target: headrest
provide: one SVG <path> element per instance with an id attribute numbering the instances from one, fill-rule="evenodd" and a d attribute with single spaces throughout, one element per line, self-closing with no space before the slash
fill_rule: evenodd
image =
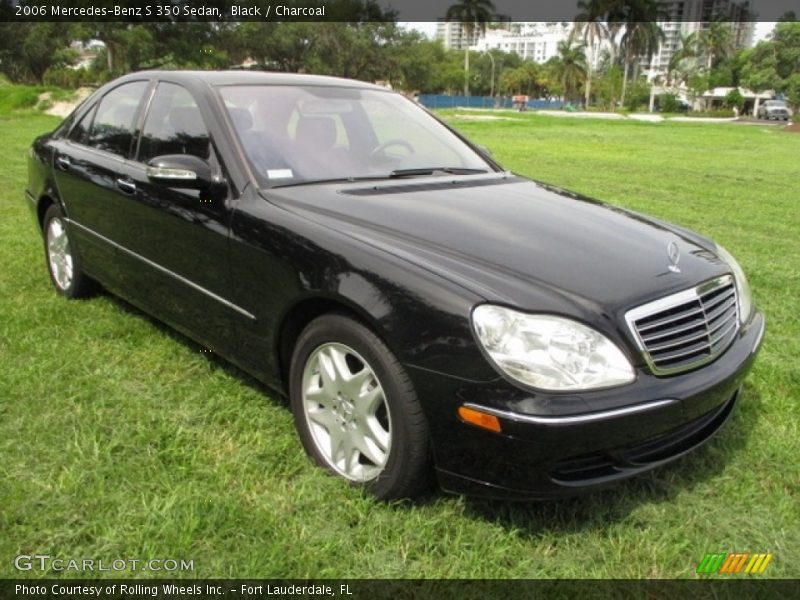
<path id="1" fill-rule="evenodd" d="M 193 137 L 204 137 L 208 135 L 198 107 L 182 107 L 180 108 L 172 108 L 169 113 L 168 120 L 171 126 L 177 131 Z"/>
<path id="2" fill-rule="evenodd" d="M 228 111 L 235 126 L 238 131 L 241 132 L 249 130 L 253 127 L 253 121 L 252 114 L 246 108 L 236 107 L 227 107 Z"/>
<path id="3" fill-rule="evenodd" d="M 335 145 L 337 137 L 337 133 L 335 121 L 332 118 L 324 116 L 305 116 L 298 120 L 295 138 L 297 142 L 306 145 L 313 145 L 323 149 L 330 149 Z"/>

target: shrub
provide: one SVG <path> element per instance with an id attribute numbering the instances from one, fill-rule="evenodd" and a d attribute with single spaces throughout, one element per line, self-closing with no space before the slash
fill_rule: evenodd
<path id="1" fill-rule="evenodd" d="M 660 112 L 667 112 L 671 113 L 678 112 L 682 109 L 682 107 L 676 95 L 671 93 L 660 94 L 658 100 Z"/>
<path id="2" fill-rule="evenodd" d="M 4 87 L 3 92 L 0 96 L 0 113 L 6 114 L 11 111 L 30 109 L 34 108 L 38 101 L 40 93 L 44 90 L 38 87 L 26 86 L 17 86 L 13 85 Z"/>
<path id="3" fill-rule="evenodd" d="M 58 68 L 50 68 L 45 74 L 43 78 L 44 84 L 64 88 L 75 89 L 92 84 L 96 78 L 95 75 L 86 69 L 72 69 L 60 67 Z"/>
<path id="4" fill-rule="evenodd" d="M 735 116 L 735 115 L 732 109 L 714 109 L 716 110 L 704 111 L 694 111 L 687 113 L 687 116 L 692 117 L 700 117 L 723 118 L 731 118 Z"/>
<path id="5" fill-rule="evenodd" d="M 649 106 L 650 92 L 650 87 L 642 77 L 637 80 L 629 82 L 626 92 L 625 107 L 629 112 L 635 112 L 641 108 L 645 109 Z"/>
<path id="6" fill-rule="evenodd" d="M 740 90 L 734 88 L 726 95 L 723 102 L 724 106 L 731 109 L 736 107 L 740 112 L 744 104 L 744 98 L 739 91 Z"/>

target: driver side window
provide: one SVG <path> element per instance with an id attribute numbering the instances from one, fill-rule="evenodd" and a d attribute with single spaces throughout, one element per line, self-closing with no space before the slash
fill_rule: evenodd
<path id="1" fill-rule="evenodd" d="M 205 160 L 210 159 L 210 138 L 199 108 L 192 95 L 184 88 L 175 84 L 160 82 L 156 90 L 144 126 L 140 143 L 137 160 L 144 163 L 158 156 L 173 154 L 189 154 Z"/>

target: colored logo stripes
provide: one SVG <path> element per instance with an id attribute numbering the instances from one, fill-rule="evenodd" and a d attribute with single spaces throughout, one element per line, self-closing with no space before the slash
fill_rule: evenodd
<path id="1" fill-rule="evenodd" d="M 731 553 L 706 553 L 695 573 L 702 574 L 737 574 L 741 573 L 750 574 L 763 573 L 770 561 L 773 555 L 770 553 L 762 553 L 735 552 Z"/>

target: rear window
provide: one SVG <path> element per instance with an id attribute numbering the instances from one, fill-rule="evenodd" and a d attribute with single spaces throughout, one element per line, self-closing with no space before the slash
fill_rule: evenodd
<path id="1" fill-rule="evenodd" d="M 129 155 L 134 133 L 134 122 L 141 99 L 149 84 L 145 81 L 138 81 L 119 86 L 106 94 L 97 107 L 90 133 L 84 143 L 95 148 L 125 157 Z"/>

